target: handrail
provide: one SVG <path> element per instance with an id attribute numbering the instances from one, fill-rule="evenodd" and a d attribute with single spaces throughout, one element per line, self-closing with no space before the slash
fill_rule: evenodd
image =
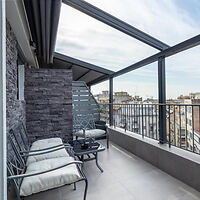
<path id="1" fill-rule="evenodd" d="M 200 104 L 183 104 L 169 103 L 164 104 L 162 103 L 128 103 L 130 104 L 124 103 L 104 103 L 106 104 L 102 103 L 97 103 L 100 105 L 163 105 L 164 106 L 168 105 L 172 106 L 170 105 L 183 106 L 200 106 Z"/>
<path id="2" fill-rule="evenodd" d="M 165 104 L 161 103 L 142 103 L 104 103 L 106 104 L 101 103 L 99 104 L 102 109 L 102 113 L 100 113 L 100 117 L 105 120 L 109 124 L 109 109 L 110 105 L 119 107 L 119 109 L 113 109 L 113 126 L 122 128 L 126 131 L 129 131 L 134 133 L 139 134 L 143 137 L 148 137 L 160 141 L 160 131 L 162 127 L 161 123 L 159 123 L 159 110 L 164 108 L 166 112 L 166 117 L 161 120 L 166 120 L 166 127 L 164 128 L 166 131 L 166 137 L 169 148 L 172 145 L 195 153 L 200 154 L 200 104 L 192 104 L 170 103 Z"/>

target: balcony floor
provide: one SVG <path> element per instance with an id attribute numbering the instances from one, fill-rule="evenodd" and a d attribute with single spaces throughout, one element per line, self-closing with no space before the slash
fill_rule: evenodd
<path id="1" fill-rule="evenodd" d="M 117 146 L 111 143 L 109 151 L 107 149 L 103 152 L 99 153 L 99 160 L 100 164 L 104 170 L 102 174 L 96 166 L 94 161 L 87 162 L 84 167 L 86 175 L 88 178 L 89 184 L 87 200 L 135 200 L 146 200 L 144 199 L 153 200 L 200 200 L 200 193 L 176 179 L 167 174 L 148 163 L 137 157 L 129 153 Z M 78 182 L 76 191 L 73 191 L 73 186 L 65 186 L 61 188 L 52 190 L 47 192 L 44 192 L 25 198 L 25 200 L 40 200 L 38 199 L 47 200 L 82 200 L 84 184 Z"/>

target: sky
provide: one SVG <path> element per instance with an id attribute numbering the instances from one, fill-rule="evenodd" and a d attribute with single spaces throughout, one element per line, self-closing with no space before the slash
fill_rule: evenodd
<path id="1" fill-rule="evenodd" d="M 64 4 L 61 9 L 61 15 L 58 29 L 58 33 L 56 45 L 56 51 L 75 58 L 115 71 L 119 70 L 158 52 L 159 51 L 90 17 Z M 133 0 L 88 0 L 86 1 L 113 15 L 146 33 L 147 33 L 171 46 L 190 38 L 200 33 L 200 0 Z M 167 98 L 175 98 L 181 94 L 186 95 L 192 92 L 200 92 L 200 46 L 198 46 L 175 55 L 166 59 L 166 74 Z M 132 95 L 139 95 L 144 98 L 151 97 L 157 98 L 158 89 L 157 62 L 121 76 L 114 79 L 114 91 L 126 91 Z M 103 90 L 108 90 L 108 83 L 107 81 L 92 87 L 92 91 L 95 95 Z"/>

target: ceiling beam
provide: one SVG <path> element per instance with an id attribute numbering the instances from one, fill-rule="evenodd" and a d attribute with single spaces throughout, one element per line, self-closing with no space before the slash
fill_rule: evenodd
<path id="1" fill-rule="evenodd" d="M 147 34 L 117 18 L 90 4 L 89 3 L 82 0 L 62 0 L 62 2 L 86 14 L 110 26 L 126 34 L 143 42 L 159 50 L 163 50 L 169 48 L 169 45 L 168 45 L 153 37 Z"/>
<path id="2" fill-rule="evenodd" d="M 87 69 L 102 73 L 110 75 L 114 73 L 114 71 L 108 70 L 104 68 L 88 63 L 74 58 L 68 56 L 55 52 L 54 54 L 54 58 L 67 62 L 74 64 L 72 65 L 77 65 Z"/>
<path id="3" fill-rule="evenodd" d="M 28 22 L 25 10 L 23 1 L 19 0 L 15 1 L 6 1 L 6 18 L 9 22 L 11 26 L 17 40 L 17 42 L 21 49 L 25 58 L 30 66 L 35 66 L 33 67 L 39 68 L 38 61 L 36 56 L 32 48 L 31 49 L 30 41 L 32 41 L 32 35 L 29 26 L 29 22 Z"/>
<path id="4" fill-rule="evenodd" d="M 200 35 L 198 35 L 196 36 L 178 44 L 167 49 L 154 55 L 144 59 L 143 60 L 138 62 L 123 69 L 116 72 L 111 76 L 113 77 L 117 77 L 124 74 L 129 72 L 147 65 L 152 63 L 158 61 L 159 58 L 164 57 L 168 57 L 178 53 L 186 50 L 190 48 L 194 47 L 198 45 L 200 45 Z"/>

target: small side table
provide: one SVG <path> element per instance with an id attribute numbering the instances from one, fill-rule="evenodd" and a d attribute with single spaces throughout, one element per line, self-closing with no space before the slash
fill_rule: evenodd
<path id="1" fill-rule="evenodd" d="M 98 153 L 104 151 L 105 149 L 105 147 L 98 142 L 97 142 L 92 139 L 88 139 L 84 140 L 85 139 L 79 139 L 81 140 L 77 140 L 73 141 L 72 145 L 73 147 L 74 155 L 77 156 L 80 161 L 85 162 L 89 161 L 94 160 L 96 161 L 96 165 L 99 169 L 102 173 L 103 171 L 103 170 L 100 166 L 98 162 Z M 84 142 L 89 146 L 83 150 L 82 146 L 84 143 Z"/>

